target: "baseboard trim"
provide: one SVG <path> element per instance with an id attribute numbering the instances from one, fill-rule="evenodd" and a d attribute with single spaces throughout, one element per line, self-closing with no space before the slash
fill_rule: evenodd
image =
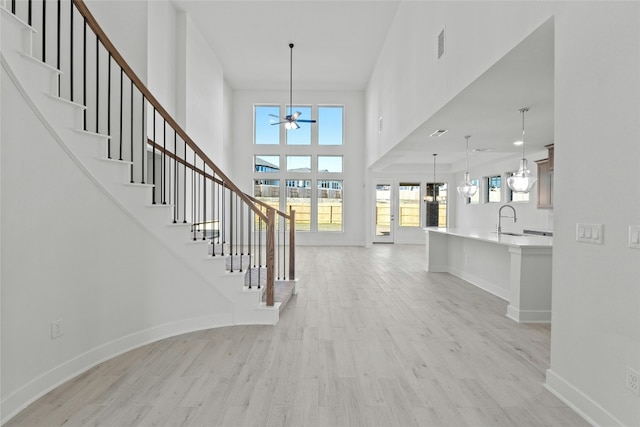
<path id="1" fill-rule="evenodd" d="M 1 402 L 0 412 L 3 416 L 0 424 L 4 424 L 32 403 L 52 390 L 82 373 L 107 360 L 150 343 L 186 333 L 213 328 L 233 325 L 233 317 L 231 313 L 222 314 L 182 320 L 161 325 L 131 334 L 114 340 L 94 348 L 38 376 L 17 390 Z"/>
<path id="2" fill-rule="evenodd" d="M 546 381 L 543 388 L 545 388 L 593 426 L 623 427 L 624 424 L 594 401 L 570 383 L 550 369 L 546 370 Z"/>
<path id="3" fill-rule="evenodd" d="M 507 306 L 507 312 L 506 316 L 511 319 L 519 323 L 551 323 L 551 310 L 519 310 L 511 305 Z"/>

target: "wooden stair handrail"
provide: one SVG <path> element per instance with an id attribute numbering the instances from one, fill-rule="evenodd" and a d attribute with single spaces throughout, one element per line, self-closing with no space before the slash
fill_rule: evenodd
<path id="1" fill-rule="evenodd" d="M 152 140 L 149 137 L 146 142 L 156 150 L 190 169 L 199 174 L 215 182 L 220 185 L 226 186 L 226 183 L 221 180 L 186 161 Z M 269 209 L 274 209 L 278 215 L 286 219 L 291 219 L 289 215 L 265 203 L 246 193 L 244 193 L 252 202 L 258 204 L 263 207 Z M 267 220 L 266 214 L 261 212 L 260 218 L 266 222 Z"/>
<path id="2" fill-rule="evenodd" d="M 266 216 L 255 205 L 215 164 L 198 146 L 163 107 L 159 101 L 155 98 L 146 86 L 127 63 L 108 37 L 89 10 L 83 0 L 72 0 L 74 4 L 89 26 L 112 57 L 145 98 L 174 130 L 187 145 L 224 181 L 226 186 L 239 195 L 240 198 L 257 214 L 266 221 Z"/>

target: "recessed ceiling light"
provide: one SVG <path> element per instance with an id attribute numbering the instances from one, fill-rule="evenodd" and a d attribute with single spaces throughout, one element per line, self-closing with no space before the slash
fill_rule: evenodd
<path id="1" fill-rule="evenodd" d="M 442 129 L 438 130 L 437 130 L 428 136 L 432 137 L 437 136 L 441 136 L 449 130 L 446 129 L 442 130 Z"/>
<path id="2" fill-rule="evenodd" d="M 490 150 L 487 148 L 477 148 L 472 150 L 474 151 L 472 152 L 486 152 Z"/>
<path id="3" fill-rule="evenodd" d="M 513 145 L 517 146 L 521 146 L 523 143 L 524 142 L 520 140 L 518 141 L 513 142 Z"/>

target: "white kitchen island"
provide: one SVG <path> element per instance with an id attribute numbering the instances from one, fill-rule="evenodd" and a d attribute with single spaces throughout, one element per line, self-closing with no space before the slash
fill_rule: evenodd
<path id="1" fill-rule="evenodd" d="M 426 234 L 426 270 L 430 272 L 448 272 L 509 302 L 506 315 L 517 322 L 528 323 L 549 323 L 551 319 L 552 245 L 553 237 L 532 235 L 514 236 L 487 231 L 439 228 L 431 227 L 424 229 Z"/>

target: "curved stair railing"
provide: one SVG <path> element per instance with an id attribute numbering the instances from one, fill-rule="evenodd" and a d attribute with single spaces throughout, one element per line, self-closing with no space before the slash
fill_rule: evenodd
<path id="1" fill-rule="evenodd" d="M 249 286 L 266 286 L 266 301 L 268 306 L 274 306 L 274 286 L 276 275 L 283 280 L 295 278 L 295 213 L 286 214 L 244 193 L 230 180 L 189 136 L 154 96 L 119 53 L 82 0 L 4 0 L 6 8 L 37 30 L 38 36 L 34 43 L 32 56 L 60 70 L 57 85 L 58 96 L 85 106 L 81 125 L 86 132 L 108 135 L 107 158 L 129 163 L 129 183 L 139 185 L 152 185 L 151 204 L 171 206 L 173 223 L 191 224 L 193 239 L 210 240 L 210 256 L 227 256 L 231 272 L 246 272 Z"/>

